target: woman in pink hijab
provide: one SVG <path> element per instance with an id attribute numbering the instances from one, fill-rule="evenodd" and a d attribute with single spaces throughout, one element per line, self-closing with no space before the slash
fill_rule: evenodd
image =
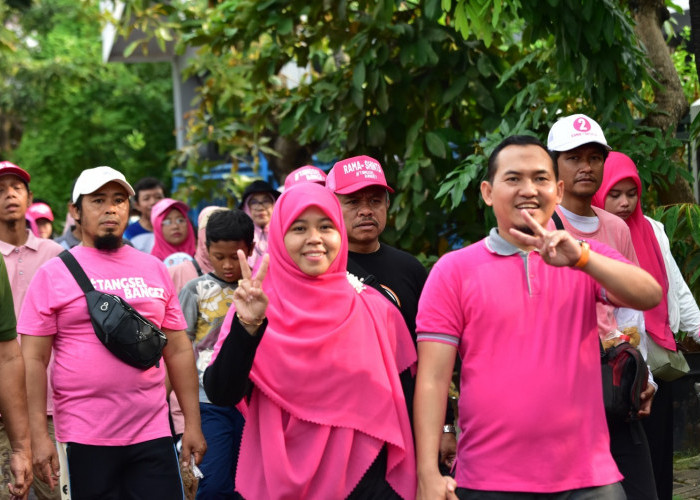
<path id="1" fill-rule="evenodd" d="M 154 235 L 154 245 L 151 251 L 152 255 L 165 262 L 168 267 L 193 258 L 195 250 L 195 239 L 194 230 L 187 216 L 188 206 L 183 202 L 168 198 L 164 198 L 154 205 L 151 212 L 151 219 Z"/>
<path id="2" fill-rule="evenodd" d="M 224 406 L 240 402 L 246 418 L 236 476 L 236 489 L 245 499 L 316 499 L 415 498 L 416 486 L 414 449 L 406 402 L 398 374 L 413 367 L 417 357 L 410 336 L 398 310 L 376 291 L 349 277 L 346 271 L 348 244 L 340 204 L 331 192 L 318 184 L 304 183 L 286 191 L 278 200 L 270 225 L 268 274 L 266 257 L 254 279 L 241 251 L 239 255 L 243 274 L 217 344 L 218 356 L 205 372 L 204 386 L 211 401 Z"/>
<path id="3" fill-rule="evenodd" d="M 643 191 L 640 178 L 635 163 L 627 156 L 618 152 L 610 152 L 605 162 L 603 180 L 601 186 L 593 198 L 592 204 L 621 217 L 629 226 L 635 251 L 641 267 L 654 276 L 664 290 L 664 297 L 661 303 L 653 309 L 643 312 L 646 331 L 652 341 L 667 349 L 676 351 L 675 333 L 682 331 L 690 333 L 696 342 L 700 342 L 700 311 L 671 253 L 669 240 L 661 223 L 644 215 L 641 207 L 640 198 Z M 673 487 L 673 400 L 671 383 L 656 379 L 658 386 L 652 405 L 651 414 L 643 423 L 649 444 L 659 500 L 671 500 Z"/>

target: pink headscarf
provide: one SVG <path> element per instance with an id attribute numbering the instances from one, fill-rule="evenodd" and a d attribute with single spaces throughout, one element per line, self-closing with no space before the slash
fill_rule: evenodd
<path id="1" fill-rule="evenodd" d="M 266 313 L 269 323 L 257 351 L 250 377 L 256 388 L 248 405 L 237 473 L 237 486 L 245 498 L 346 498 L 358 483 L 385 444 L 388 452 L 386 480 L 404 498 L 414 498 L 416 485 L 413 440 L 404 398 L 398 374 L 417 360 L 413 343 L 398 310 L 370 287 L 359 292 L 348 280 L 346 272 L 348 244 L 341 208 L 334 194 L 320 185 L 307 182 L 290 189 L 279 198 L 271 220 L 269 245 L 270 265 L 263 286 L 270 301 Z M 343 238 L 340 252 L 324 275 L 313 277 L 302 272 L 289 255 L 283 242 L 285 233 L 304 210 L 312 206 L 318 207 L 331 218 Z M 221 330 L 229 331 L 234 308 L 228 314 Z"/>
<path id="2" fill-rule="evenodd" d="M 162 260 L 174 253 L 179 252 L 183 252 L 193 257 L 195 250 L 195 241 L 194 230 L 187 216 L 188 208 L 186 204 L 180 201 L 168 198 L 164 198 L 153 206 L 151 214 L 151 222 L 153 226 L 154 240 L 154 245 L 151 251 L 151 254 Z M 177 209 L 187 221 L 187 237 L 180 245 L 173 245 L 167 242 L 164 238 L 161 224 L 172 208 Z"/>
<path id="3" fill-rule="evenodd" d="M 194 258 L 201 270 L 202 274 L 207 274 L 213 270 L 206 246 L 206 225 L 211 214 L 220 210 L 225 210 L 225 207 L 215 206 L 209 206 L 202 209 L 198 218 L 197 243 Z M 176 292 L 180 291 L 186 283 L 193 279 L 198 277 L 198 272 L 194 265 L 191 261 L 187 261 L 168 268 L 168 271 L 175 286 Z"/>
<path id="4" fill-rule="evenodd" d="M 592 204 L 597 207 L 605 209 L 605 200 L 608 194 L 619 181 L 630 178 L 636 184 L 640 199 L 631 215 L 627 218 L 626 222 L 630 230 L 634 247 L 640 266 L 652 275 L 663 288 L 663 297 L 660 304 L 644 313 L 646 331 L 658 345 L 676 351 L 676 344 L 669 323 L 667 294 L 669 287 L 668 279 L 662 253 L 650 222 L 643 215 L 641 205 L 642 185 L 637 169 L 630 157 L 618 152 L 610 152 L 605 162 L 603 180 L 601 186 L 592 199 Z"/>

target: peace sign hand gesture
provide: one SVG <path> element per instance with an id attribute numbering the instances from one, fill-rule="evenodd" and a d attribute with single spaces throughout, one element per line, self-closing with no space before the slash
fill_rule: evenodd
<path id="1" fill-rule="evenodd" d="M 582 251 L 581 246 L 577 240 L 572 237 L 569 233 L 563 230 L 553 231 L 548 231 L 543 227 L 525 210 L 521 210 L 521 214 L 528 227 L 534 232 L 531 236 L 514 228 L 509 229 L 510 235 L 525 246 L 533 247 L 547 264 L 557 267 L 574 266 L 578 261 L 581 256 Z"/>
<path id="2" fill-rule="evenodd" d="M 255 334 L 265 318 L 266 309 L 268 304 L 268 298 L 262 288 L 262 282 L 267 272 L 269 261 L 269 256 L 265 255 L 255 277 L 252 277 L 252 272 L 247 262 L 246 254 L 241 250 L 238 250 L 237 254 L 241 269 L 242 277 L 238 282 L 238 286 L 235 290 L 233 296 L 233 302 L 239 322 L 251 335 Z"/>

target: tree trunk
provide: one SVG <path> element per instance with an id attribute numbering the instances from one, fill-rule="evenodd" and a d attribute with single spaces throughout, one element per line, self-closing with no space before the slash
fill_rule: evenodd
<path id="1" fill-rule="evenodd" d="M 637 0 L 634 15 L 636 23 L 635 30 L 638 38 L 644 46 L 652 68 L 653 75 L 660 85 L 655 91 L 654 102 L 659 109 L 645 118 L 645 124 L 666 131 L 675 131 L 680 121 L 689 110 L 689 106 L 685 98 L 679 77 L 671 58 L 669 48 L 665 40 L 662 30 L 662 23 L 669 15 L 663 0 Z M 675 183 L 667 190 L 659 193 L 660 201 L 665 204 L 670 203 L 694 202 L 693 193 L 689 184 L 682 178 L 678 177 Z"/>
<path id="2" fill-rule="evenodd" d="M 268 159 L 269 165 L 279 183 L 283 183 L 287 175 L 294 170 L 310 162 L 310 153 L 308 147 L 301 146 L 294 140 L 281 136 L 276 136 L 272 142 L 273 149 L 281 156 L 268 155 Z"/>

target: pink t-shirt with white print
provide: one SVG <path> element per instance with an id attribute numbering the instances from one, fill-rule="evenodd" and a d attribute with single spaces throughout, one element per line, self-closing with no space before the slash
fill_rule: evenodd
<path id="1" fill-rule="evenodd" d="M 133 444 L 170 435 L 164 383 L 165 364 L 145 370 L 134 368 L 119 360 L 102 345 L 95 334 L 90 321 L 84 294 L 60 258 L 53 258 L 40 268 L 30 285 L 17 325 L 18 332 L 24 335 L 46 336 L 53 335 L 54 366 L 51 375 L 54 388 L 54 418 L 56 439 L 61 442 L 74 442 L 91 445 L 120 446 Z M 96 289 L 120 296 L 161 329 L 183 330 L 186 326 L 172 282 L 163 263 L 156 258 L 127 246 L 110 252 L 79 246 L 71 250 Z"/>

